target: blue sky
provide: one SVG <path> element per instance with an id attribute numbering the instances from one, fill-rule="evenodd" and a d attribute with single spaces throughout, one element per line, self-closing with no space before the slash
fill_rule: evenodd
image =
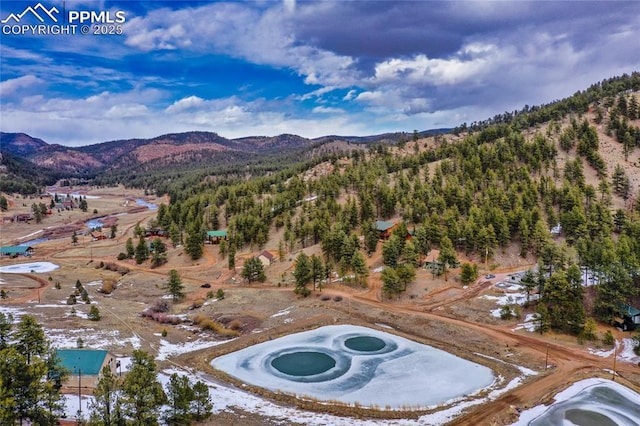
<path id="1" fill-rule="evenodd" d="M 363 135 L 454 126 L 488 118 L 496 114 L 559 99 L 606 78 L 640 70 L 640 2 L 592 1 L 345 1 L 258 1 L 199 2 L 65 1 L 63 10 L 125 12 L 121 35 L 40 35 L 3 33 L 0 40 L 0 130 L 7 132 L 23 132 L 51 143 L 76 146 L 118 139 L 158 136 L 165 133 L 198 130 L 214 131 L 228 138 L 291 133 L 311 138 L 329 134 Z M 35 7 L 38 1 L 1 1 L 0 20 L 21 12 L 28 6 Z M 41 1 L 43 7 L 63 9 L 62 1 Z M 33 16 L 25 15 L 20 24 L 39 24 Z"/>

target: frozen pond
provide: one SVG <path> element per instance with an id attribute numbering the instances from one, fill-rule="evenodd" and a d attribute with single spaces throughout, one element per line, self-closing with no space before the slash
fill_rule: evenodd
<path id="1" fill-rule="evenodd" d="M 520 420 L 513 426 L 571 425 L 592 426 L 618 426 L 627 425 L 632 426 L 640 424 L 640 395 L 617 383 L 603 379 L 588 379 L 573 384 L 571 387 L 555 396 L 555 403 L 549 407 L 543 406 L 535 407 L 522 413 Z"/>
<path id="2" fill-rule="evenodd" d="M 391 334 L 364 327 L 348 325 L 336 325 L 294 334 L 252 346 L 214 359 L 212 365 L 238 379 L 253 385 L 302 397 L 310 397 L 324 401 L 338 401 L 342 403 L 389 409 L 415 409 L 437 406 L 455 399 L 471 395 L 494 383 L 494 375 L 491 369 L 435 348 Z"/>
<path id="3" fill-rule="evenodd" d="M 150 210 L 157 210 L 158 206 L 156 204 L 150 203 L 144 200 L 144 199 L 139 198 L 135 200 L 136 204 L 138 205 L 147 207 Z"/>
<path id="4" fill-rule="evenodd" d="M 0 267 L 0 273 L 28 273 L 32 272 L 41 273 L 50 272 L 54 270 L 59 268 L 59 266 L 50 262 L 31 262 Z"/>

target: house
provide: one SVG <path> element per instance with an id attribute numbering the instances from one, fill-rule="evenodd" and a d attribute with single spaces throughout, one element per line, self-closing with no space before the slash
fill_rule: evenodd
<path id="1" fill-rule="evenodd" d="M 215 230 L 211 231 L 207 231 L 207 238 L 210 244 L 219 244 L 222 239 L 227 240 L 228 238 L 227 231 L 225 230 Z"/>
<path id="2" fill-rule="evenodd" d="M 386 221 L 376 221 L 375 224 L 379 239 L 388 239 L 391 235 L 396 225 L 395 223 Z"/>
<path id="3" fill-rule="evenodd" d="M 276 261 L 275 256 L 268 251 L 264 250 L 266 251 L 261 252 L 257 257 L 262 263 L 264 267 L 268 267 L 269 266 Z"/>
<path id="4" fill-rule="evenodd" d="M 168 237 L 168 232 L 158 228 L 151 228 L 153 229 L 148 229 L 144 231 L 144 235 L 146 238 L 151 237 Z"/>
<path id="5" fill-rule="evenodd" d="M 22 213 L 14 215 L 13 220 L 15 222 L 25 222 L 29 221 L 33 218 L 31 214 L 29 213 Z"/>
<path id="6" fill-rule="evenodd" d="M 20 255 L 25 256 L 30 256 L 34 253 L 34 249 L 30 246 L 5 246 L 0 248 L 0 256 L 16 257 Z"/>
<path id="7" fill-rule="evenodd" d="M 90 234 L 92 238 L 93 241 L 104 240 L 108 238 L 104 233 L 96 231 L 92 231 Z"/>
<path id="8" fill-rule="evenodd" d="M 66 382 L 61 385 L 70 388 L 94 389 L 97 384 L 104 367 L 108 365 L 114 374 L 117 363 L 115 357 L 106 350 L 78 349 L 58 349 L 56 352 L 59 359 L 59 365 L 68 370 L 69 376 Z"/>
<path id="9" fill-rule="evenodd" d="M 630 305 L 619 305 L 618 307 L 622 318 L 614 318 L 614 324 L 618 327 L 622 328 L 623 331 L 631 331 L 637 328 L 640 324 L 640 310 Z"/>

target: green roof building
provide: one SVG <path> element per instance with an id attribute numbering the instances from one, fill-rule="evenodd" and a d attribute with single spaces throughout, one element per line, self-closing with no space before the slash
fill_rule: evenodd
<path id="1" fill-rule="evenodd" d="M 0 255 L 3 256 L 19 256 L 17 255 L 30 256 L 33 252 L 33 248 L 30 246 L 4 246 L 0 248 Z"/>
<path id="2" fill-rule="evenodd" d="M 59 349 L 56 351 L 61 366 L 68 370 L 70 375 L 66 385 L 72 387 L 80 387 L 90 389 L 95 388 L 101 372 L 105 365 L 110 365 L 113 372 L 115 372 L 115 366 L 116 362 L 115 357 L 105 350 L 79 349 Z"/>
<path id="3" fill-rule="evenodd" d="M 207 231 L 207 239 L 208 239 L 210 243 L 216 244 L 220 242 L 222 239 L 227 240 L 228 236 L 227 231 L 225 230 L 215 230 L 211 231 Z"/>

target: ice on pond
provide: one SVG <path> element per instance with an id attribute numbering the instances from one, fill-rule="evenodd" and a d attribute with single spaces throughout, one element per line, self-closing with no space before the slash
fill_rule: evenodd
<path id="1" fill-rule="evenodd" d="M 640 394 L 633 391 L 615 382 L 603 379 L 592 378 L 575 383 L 566 390 L 561 392 L 554 397 L 555 403 L 548 407 L 543 405 L 535 407 L 522 413 L 519 420 L 511 426 L 565 425 L 563 424 L 596 425 L 600 426 L 609 425 L 640 425 Z"/>
<path id="2" fill-rule="evenodd" d="M 491 369 L 441 350 L 388 333 L 364 327 L 347 325 L 321 327 L 315 330 L 293 334 L 246 348 L 214 359 L 212 365 L 238 379 L 253 385 L 302 397 L 310 397 L 324 401 L 338 401 L 342 403 L 381 408 L 400 409 L 433 407 L 463 397 L 471 395 L 494 383 L 494 375 Z M 294 367 L 281 367 L 288 362 L 299 363 Z M 322 368 L 312 364 L 320 360 L 325 364 Z"/>
<path id="3" fill-rule="evenodd" d="M 0 273 L 28 273 L 32 272 L 41 273 L 50 272 L 54 270 L 59 268 L 59 266 L 50 262 L 32 262 L 30 263 L 26 263 L 4 266 L 0 267 Z"/>

